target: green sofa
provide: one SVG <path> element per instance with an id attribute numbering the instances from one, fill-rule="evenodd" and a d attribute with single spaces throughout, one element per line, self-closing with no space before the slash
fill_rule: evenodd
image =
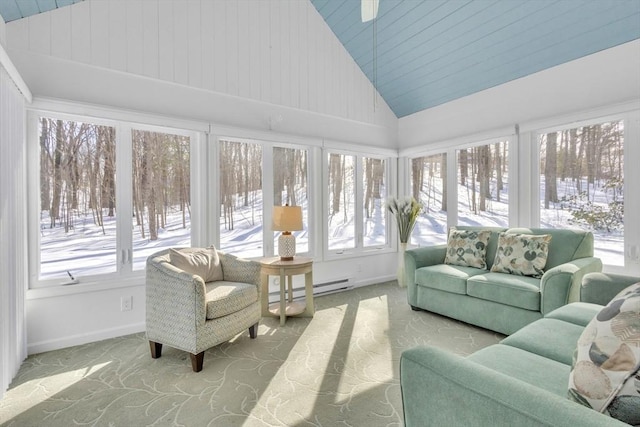
<path id="1" fill-rule="evenodd" d="M 583 302 L 571 303 L 555 310 L 542 319 L 532 323 L 497 344 L 484 348 L 465 358 L 434 347 L 418 347 L 403 352 L 400 363 L 400 379 L 406 427 L 419 426 L 582 426 L 629 426 L 608 416 L 569 400 L 568 395 L 569 374 L 577 341 L 586 325 L 617 292 L 640 280 L 640 278 L 599 273 L 585 275 L 581 293 Z"/>
<path id="2" fill-rule="evenodd" d="M 437 245 L 407 250 L 404 255 L 408 304 L 415 310 L 427 310 L 508 335 L 541 318 L 546 314 L 568 303 L 579 299 L 579 285 L 585 273 L 602 271 L 601 259 L 593 257 L 594 246 L 593 234 L 585 231 L 564 229 L 517 228 L 457 227 L 458 230 L 492 230 L 491 236 L 486 247 L 487 269 L 445 264 L 446 245 Z M 549 234 L 552 238 L 548 246 L 548 255 L 543 277 L 537 278 L 490 271 L 497 250 L 499 233 L 503 232 L 540 235 Z"/>

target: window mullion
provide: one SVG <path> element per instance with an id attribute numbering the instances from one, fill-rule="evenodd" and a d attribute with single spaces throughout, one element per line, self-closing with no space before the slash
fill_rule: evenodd
<path id="1" fill-rule="evenodd" d="M 127 124 L 119 124 L 116 128 L 116 213 L 117 217 L 116 222 L 116 248 L 118 271 L 121 273 L 130 273 L 132 270 L 132 228 L 131 223 L 133 214 L 132 203 L 133 198 L 132 193 L 132 172 L 133 168 L 132 155 L 132 132 L 131 127 Z"/>

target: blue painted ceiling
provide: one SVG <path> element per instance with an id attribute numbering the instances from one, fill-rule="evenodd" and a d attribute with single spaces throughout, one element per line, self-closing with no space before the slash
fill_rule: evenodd
<path id="1" fill-rule="evenodd" d="M 76 3 L 84 0 L 0 0 L 0 15 L 4 18 L 5 22 L 8 22 L 26 17 Z"/>
<path id="2" fill-rule="evenodd" d="M 361 23 L 360 0 L 310 0 L 315 7 L 397 116 L 401 117 L 463 97 L 632 40 L 640 38 L 640 0 L 380 0 L 378 15 L 374 22 Z"/>

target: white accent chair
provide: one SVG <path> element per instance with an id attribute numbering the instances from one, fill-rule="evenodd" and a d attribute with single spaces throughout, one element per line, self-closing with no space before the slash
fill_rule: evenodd
<path id="1" fill-rule="evenodd" d="M 202 370 L 205 350 L 229 340 L 248 327 L 251 338 L 255 338 L 261 316 L 260 293 L 260 266 L 258 262 L 243 259 L 216 250 L 222 269 L 223 279 L 205 283 L 200 276 L 186 272 L 174 266 L 170 261 L 169 248 L 154 254 L 147 259 L 146 274 L 146 334 L 149 341 L 152 359 L 159 358 L 164 344 L 190 353 L 193 371 L 198 372 Z"/>

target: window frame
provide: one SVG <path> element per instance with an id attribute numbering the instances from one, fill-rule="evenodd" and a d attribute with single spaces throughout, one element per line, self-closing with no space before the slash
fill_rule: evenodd
<path id="1" fill-rule="evenodd" d="M 199 123 L 164 118 L 141 114 L 43 100 L 34 102 L 27 110 L 27 186 L 29 193 L 27 198 L 29 290 L 60 289 L 53 292 L 69 292 L 61 289 L 105 289 L 142 283 L 144 279 L 145 269 L 133 270 L 133 235 L 131 231 L 131 218 L 133 210 L 132 171 L 132 130 L 139 130 L 174 134 L 190 137 L 191 245 L 202 245 L 201 230 L 206 227 L 206 212 L 203 208 L 207 201 L 200 201 L 204 191 L 201 177 L 206 168 L 206 146 L 203 142 L 205 128 Z M 68 278 L 40 279 L 40 262 L 41 258 L 40 235 L 37 231 L 40 226 L 40 167 L 39 122 L 40 117 L 90 123 L 115 128 L 116 150 L 116 204 L 118 211 L 116 222 L 116 231 L 115 272 L 76 277 L 79 281 L 73 286 L 65 286 L 69 282 Z"/>
<path id="2" fill-rule="evenodd" d="M 384 169 L 387 191 L 386 198 L 390 197 L 397 187 L 392 179 L 395 162 L 395 158 L 380 152 L 365 153 L 361 151 L 329 147 L 324 147 L 322 151 L 322 198 L 323 202 L 321 215 L 322 221 L 322 251 L 324 260 L 331 260 L 396 251 L 397 247 L 395 227 L 390 227 L 391 219 L 389 212 L 385 208 L 385 227 L 386 243 L 382 245 L 376 245 L 364 246 L 363 230 L 364 226 L 364 158 L 374 158 L 384 160 Z M 329 249 L 328 231 L 327 227 L 329 219 L 328 209 L 329 197 L 329 154 L 335 154 L 355 157 L 355 172 L 354 181 L 355 187 L 354 228 L 355 247 L 347 249 Z"/>

